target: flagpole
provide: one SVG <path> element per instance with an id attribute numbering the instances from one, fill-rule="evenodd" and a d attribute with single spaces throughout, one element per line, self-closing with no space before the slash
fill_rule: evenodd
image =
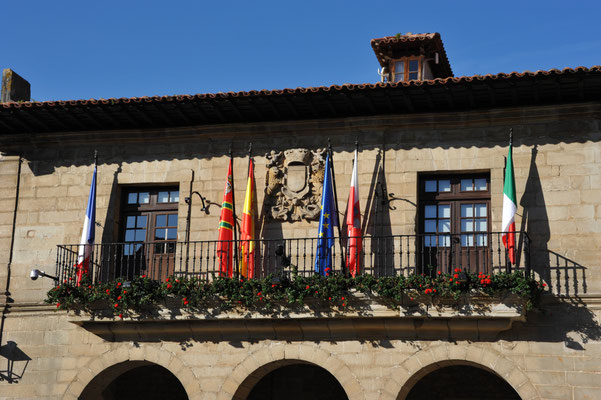
<path id="1" fill-rule="evenodd" d="M 239 278 L 238 254 L 237 237 L 237 224 L 235 202 L 235 196 L 234 177 L 233 154 L 232 146 L 230 143 L 229 152 L 230 157 L 230 161 L 232 168 L 232 181 L 231 183 L 232 201 L 233 227 L 232 226 L 234 239 L 233 245 L 234 247 L 234 258 L 236 274 L 236 278 Z"/>
<path id="2" fill-rule="evenodd" d="M 344 254 L 344 249 L 342 243 L 342 238 L 340 224 L 340 216 L 338 210 L 338 201 L 334 170 L 333 159 L 333 153 L 330 138 L 328 137 L 328 151 L 330 158 L 330 166 L 332 178 L 332 183 L 334 196 L 335 210 L 338 224 L 337 225 L 339 237 L 339 244 L 340 248 L 341 260 L 342 271 L 344 274 L 346 264 Z"/>
<path id="3" fill-rule="evenodd" d="M 248 165 L 247 172 L 246 177 L 247 175 L 247 183 L 250 177 L 250 172 L 252 160 L 252 140 L 249 144 L 248 155 L 249 160 Z M 246 265 L 247 265 L 246 270 L 246 278 L 248 279 L 251 274 L 250 273 L 249 268 L 250 270 L 249 262 L 250 258 L 250 254 L 245 258 L 247 258 Z M 250 204 L 251 210 L 248 210 L 252 213 L 253 204 Z M 249 193 L 245 194 L 245 204 L 246 202 L 246 195 L 247 197 Z M 250 249 L 250 242 L 248 242 L 248 249 Z M 254 275 L 254 261 L 253 263 L 253 277 Z M 253 232 L 255 227 L 253 222 Z M 251 186 L 251 190 L 253 190 L 252 184 Z M 254 216 L 253 214 L 252 218 L 254 221 Z M 254 237 L 254 231 L 253 233 L 253 239 Z M 256 247 L 256 242 L 255 244 L 255 249 Z M 245 257 L 244 255 L 243 253 L 243 257 Z M 243 218 L 244 220 L 244 215 Z M 244 226 L 244 221 L 243 224 Z M 254 253 L 253 256 L 254 258 Z"/>

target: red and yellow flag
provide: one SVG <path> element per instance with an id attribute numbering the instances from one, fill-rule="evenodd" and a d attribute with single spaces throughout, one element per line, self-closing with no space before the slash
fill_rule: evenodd
<path id="1" fill-rule="evenodd" d="M 233 258 L 232 256 L 234 247 L 233 234 L 234 224 L 233 203 L 232 180 L 233 182 L 232 167 L 232 161 L 230 158 L 228 173 L 224 193 L 218 230 L 219 234 L 217 246 L 217 254 L 219 262 L 220 274 L 221 276 L 232 277 L 233 269 Z"/>
<path id="2" fill-rule="evenodd" d="M 255 186 L 252 158 L 249 162 L 249 172 L 243 211 L 242 218 L 242 223 L 240 239 L 240 275 L 249 278 L 253 278 L 255 270 L 255 251 L 256 247 L 255 236 L 255 217 L 254 213 L 255 205 Z"/>

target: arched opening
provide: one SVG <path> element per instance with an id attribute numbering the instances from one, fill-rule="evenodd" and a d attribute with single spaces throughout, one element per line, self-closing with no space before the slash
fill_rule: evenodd
<path id="1" fill-rule="evenodd" d="M 260 368 L 254 372 L 243 382 L 233 399 L 258 400 L 303 400 L 307 399 L 318 400 L 348 400 L 348 397 L 340 384 L 333 375 L 326 370 L 314 364 L 298 360 L 283 360 L 272 363 Z"/>
<path id="2" fill-rule="evenodd" d="M 459 400 L 520 400 L 519 395 L 507 382 L 497 375 L 484 369 L 472 366 L 464 365 L 453 365 L 440 368 L 427 374 L 417 381 L 404 399 L 407 400 L 425 400 L 438 399 L 442 400 L 446 399 Z"/>
<path id="3" fill-rule="evenodd" d="M 152 400 L 166 399 L 177 400 L 189 400 L 185 390 L 175 375 L 162 366 L 146 361 L 127 361 L 109 367 L 96 376 L 86 387 L 78 399 L 84 400 L 100 400 L 139 399 Z"/>

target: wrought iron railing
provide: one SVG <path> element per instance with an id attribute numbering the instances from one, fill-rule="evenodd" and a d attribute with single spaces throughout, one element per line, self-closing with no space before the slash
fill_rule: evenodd
<path id="1" fill-rule="evenodd" d="M 434 274 L 438 272 L 452 272 L 456 267 L 468 271 L 490 273 L 520 269 L 530 274 L 529 246 L 530 240 L 525 232 L 516 232 L 516 263 L 512 264 L 502 241 L 500 232 L 480 233 L 477 238 L 459 234 L 425 235 L 362 236 L 362 247 L 358 252 L 359 272 L 380 276 L 417 273 Z M 209 279 L 219 275 L 222 267 L 218 255 L 219 248 L 226 250 L 228 246 L 237 247 L 240 243 L 212 241 L 192 241 L 188 242 L 123 243 L 96 244 L 93 249 L 90 265 L 90 278 L 97 282 L 105 282 L 120 277 L 129 278 L 145 275 L 150 278 L 163 280 L 170 275 Z M 271 274 L 285 276 L 295 273 L 309 275 L 314 274 L 317 245 L 317 238 L 295 238 L 291 239 L 261 239 L 255 241 L 254 264 L 254 277 L 263 277 Z M 79 245 L 58 245 L 56 263 L 59 282 L 69 279 L 74 279 Z M 348 250 L 340 251 L 341 245 L 345 250 L 346 243 L 337 241 L 332 250 L 332 271 L 348 272 L 345 265 Z M 234 259 L 231 266 L 234 275 L 240 272 L 241 264 Z"/>

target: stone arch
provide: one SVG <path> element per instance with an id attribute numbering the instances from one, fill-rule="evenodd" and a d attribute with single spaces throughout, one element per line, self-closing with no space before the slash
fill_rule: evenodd
<path id="1" fill-rule="evenodd" d="M 132 367 L 148 363 L 158 365 L 166 369 L 174 375 L 181 383 L 188 396 L 189 400 L 196 399 L 200 399 L 202 394 L 198 379 L 189 367 L 182 362 L 174 353 L 152 347 L 129 347 L 123 346 L 117 349 L 109 351 L 89 361 L 86 365 L 79 369 L 77 374 L 70 383 L 63 397 L 66 400 L 73 400 L 78 399 L 86 387 L 93 379 L 104 371 L 119 364 L 123 364 L 125 369 L 129 368 L 124 363 L 129 361 L 133 362 Z"/>
<path id="2" fill-rule="evenodd" d="M 404 361 L 392 371 L 380 395 L 380 400 L 403 400 L 407 395 L 416 382 L 431 372 L 446 366 L 461 365 L 477 367 L 493 373 L 506 381 L 518 394 L 522 400 L 534 400 L 540 397 L 535 387 L 518 365 L 511 360 L 494 350 L 481 347 L 475 344 L 465 345 L 446 343 L 439 345 L 425 348 L 420 350 Z"/>
<path id="3" fill-rule="evenodd" d="M 296 363 L 312 364 L 328 371 L 338 382 L 346 393 L 349 400 L 365 400 L 364 392 L 357 378 L 345 363 L 332 354 L 320 348 L 316 345 L 287 343 L 285 344 L 275 344 L 268 347 L 264 347 L 252 353 L 238 365 L 224 382 L 220 389 L 218 398 L 224 400 L 245 400 L 256 382 L 269 373 L 279 367 Z"/>

